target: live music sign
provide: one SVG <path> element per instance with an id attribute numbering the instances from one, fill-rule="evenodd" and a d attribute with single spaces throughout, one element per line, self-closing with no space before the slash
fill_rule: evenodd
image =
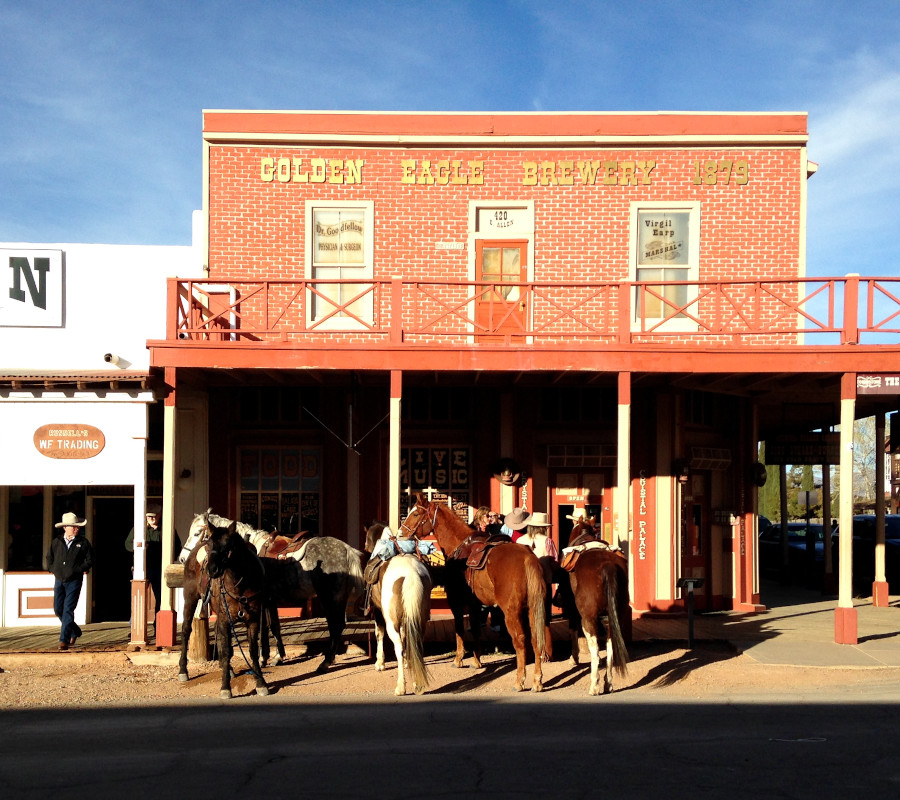
<path id="1" fill-rule="evenodd" d="M 102 431 L 94 426 L 83 424 L 56 424 L 42 425 L 35 431 L 33 439 L 35 448 L 44 456 L 56 459 L 87 459 L 96 456 L 105 448 L 105 437 Z"/>

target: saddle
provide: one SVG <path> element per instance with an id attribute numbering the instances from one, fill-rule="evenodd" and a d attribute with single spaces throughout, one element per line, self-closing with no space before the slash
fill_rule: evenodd
<path id="1" fill-rule="evenodd" d="M 298 550 L 312 538 L 316 535 L 308 531 L 300 531 L 292 538 L 274 533 L 270 534 L 268 540 L 261 545 L 258 555 L 261 557 L 284 559 Z"/>
<path id="2" fill-rule="evenodd" d="M 572 571 L 580 557 L 584 552 L 594 549 L 600 549 L 608 551 L 622 553 L 621 548 L 613 546 L 604 540 L 593 534 L 589 533 L 585 533 L 578 537 L 573 544 L 563 549 L 563 555 L 560 563 L 560 567 L 568 572 Z"/>
<path id="3" fill-rule="evenodd" d="M 486 537 L 482 535 L 472 534 L 458 546 L 451 556 L 452 559 L 464 560 L 467 568 L 474 570 L 484 569 L 490 551 L 497 545 L 511 542 L 511 538 L 504 534 L 496 534 Z"/>

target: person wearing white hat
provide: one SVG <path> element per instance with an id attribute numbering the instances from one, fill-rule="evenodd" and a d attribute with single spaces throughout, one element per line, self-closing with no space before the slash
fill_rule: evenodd
<path id="1" fill-rule="evenodd" d="M 84 576 L 92 567 L 94 563 L 93 549 L 82 531 L 86 521 L 73 512 L 66 512 L 55 528 L 62 528 L 62 534 L 52 540 L 46 559 L 47 569 L 55 576 L 54 589 L 54 612 L 61 622 L 59 650 L 67 650 L 82 634 L 80 627 L 75 623 L 74 614 L 80 595 Z"/>

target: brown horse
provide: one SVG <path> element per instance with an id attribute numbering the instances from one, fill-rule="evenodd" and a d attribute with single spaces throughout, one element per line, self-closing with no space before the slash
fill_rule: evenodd
<path id="1" fill-rule="evenodd" d="M 464 613 L 467 608 L 473 637 L 473 657 L 477 668 L 482 668 L 480 656 L 480 605 L 499 606 L 505 615 L 506 626 L 516 652 L 517 671 L 514 689 L 520 691 L 524 690 L 526 659 L 526 628 L 530 628 L 531 642 L 535 657 L 535 663 L 532 690 L 543 690 L 541 658 L 546 649 L 546 626 L 545 609 L 546 587 L 541 563 L 530 549 L 510 542 L 499 543 L 489 549 L 483 569 L 467 568 L 466 559 L 454 554 L 473 532 L 448 506 L 428 501 L 419 494 L 415 506 L 401 526 L 404 535 L 421 538 L 434 534 L 446 558 L 445 581 L 448 602 L 453 613 L 457 647 L 454 665 L 461 668 L 464 656 Z"/>
<path id="2" fill-rule="evenodd" d="M 222 679 L 220 698 L 232 698 L 231 681 L 232 635 L 238 640 L 237 624 L 242 621 L 246 629 L 246 641 L 249 652 L 248 664 L 256 679 L 256 693 L 264 696 L 269 694 L 259 661 L 259 635 L 261 622 L 266 610 L 267 581 L 263 564 L 253 549 L 235 530 L 235 522 L 226 528 L 210 525 L 209 552 L 206 568 L 211 580 L 210 603 L 216 614 L 216 635 Z"/>
<path id="3" fill-rule="evenodd" d="M 628 585 L 627 560 L 621 550 L 614 548 L 594 535 L 592 520 L 582 520 L 575 523 L 570 536 L 570 546 L 563 551 L 562 567 L 568 571 L 575 608 L 565 608 L 572 634 L 572 659 L 575 664 L 579 662 L 578 619 L 590 650 L 591 666 L 590 696 L 600 694 L 599 675 L 599 636 L 603 631 L 606 641 L 606 669 L 602 693 L 610 693 L 613 688 L 613 668 L 622 676 L 627 672 L 628 653 L 622 632 L 622 622 L 630 612 Z M 607 615 L 607 625 L 605 631 L 602 618 Z"/>

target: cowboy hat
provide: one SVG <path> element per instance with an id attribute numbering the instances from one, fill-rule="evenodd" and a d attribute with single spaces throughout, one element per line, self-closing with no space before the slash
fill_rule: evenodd
<path id="1" fill-rule="evenodd" d="M 79 518 L 74 512 L 68 512 L 63 514 L 62 521 L 56 524 L 55 527 L 58 528 L 69 526 L 81 527 L 86 525 L 86 520 Z"/>
<path id="2" fill-rule="evenodd" d="M 534 512 L 528 522 L 528 526 L 543 527 L 550 527 L 551 523 L 545 513 L 541 512 Z"/>
<path id="3" fill-rule="evenodd" d="M 494 477 L 502 484 L 512 486 L 517 484 L 521 476 L 521 468 L 513 459 L 507 458 L 502 458 L 494 463 L 492 470 Z"/>
<path id="4" fill-rule="evenodd" d="M 509 528 L 516 531 L 521 530 L 528 524 L 531 516 L 527 510 L 522 508 L 516 508 L 512 511 L 504 516 L 504 524 Z"/>
<path id="5" fill-rule="evenodd" d="M 574 522 L 578 522 L 587 519 L 587 515 L 585 509 L 581 508 L 575 508 L 572 514 L 566 516 L 566 518 Z"/>
<path id="6" fill-rule="evenodd" d="M 159 516 L 161 513 L 161 508 L 160 503 L 152 502 L 147 505 L 145 515 L 152 515 Z"/>

